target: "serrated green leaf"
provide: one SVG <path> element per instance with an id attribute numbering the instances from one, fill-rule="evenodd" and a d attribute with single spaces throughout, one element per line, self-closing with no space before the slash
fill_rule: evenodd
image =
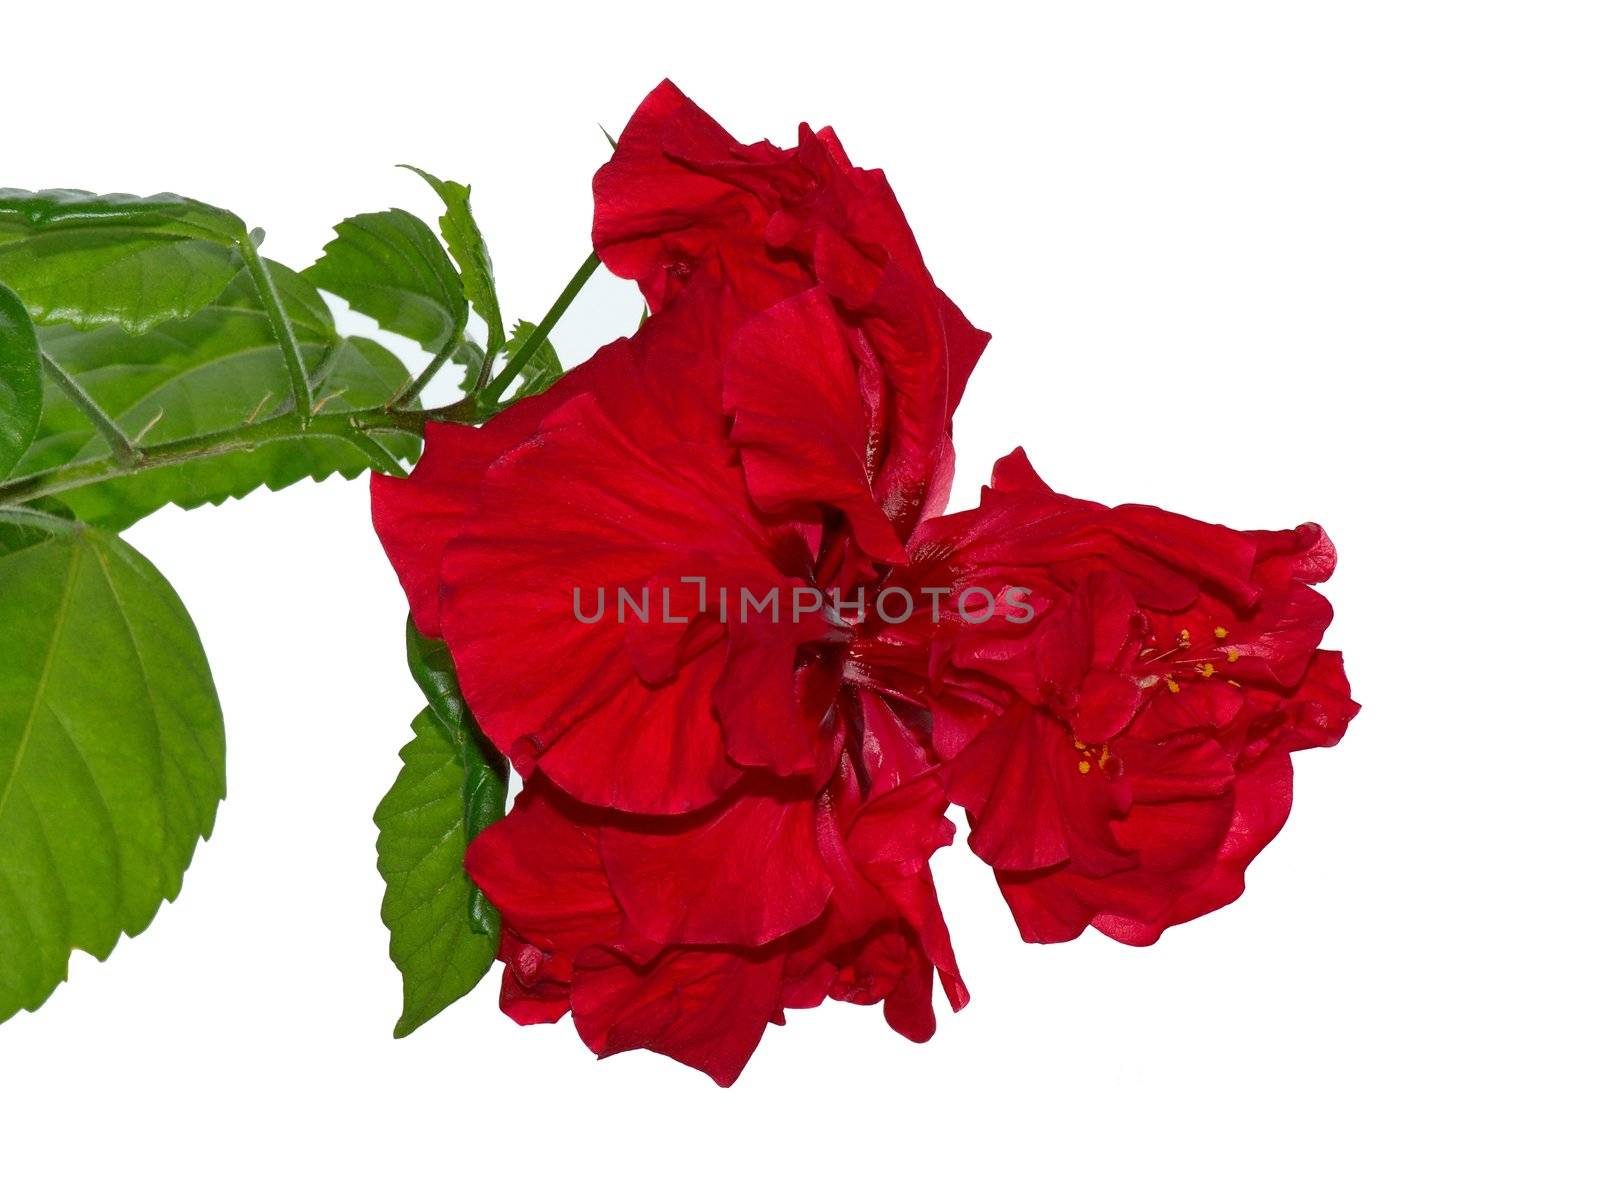
<path id="1" fill-rule="evenodd" d="M 488 351 L 492 357 L 505 342 L 504 325 L 495 285 L 492 263 L 482 234 L 470 207 L 471 186 L 439 178 L 417 167 L 406 166 L 427 182 L 445 204 L 445 212 L 440 220 L 441 231 L 460 270 L 462 283 L 468 300 L 488 327 Z"/>
<path id="2" fill-rule="evenodd" d="M 387 883 L 381 916 L 391 932 L 390 955 L 403 976 L 403 1012 L 393 1032 L 404 1037 L 470 990 L 495 958 L 499 928 L 498 916 L 466 875 L 463 864 L 467 845 L 481 830 L 504 814 L 508 781 L 508 764 L 481 735 L 466 708 L 444 643 L 424 638 L 407 622 L 407 660 L 429 706 L 413 721 L 413 739 L 402 752 L 403 770 L 377 810 L 379 870 Z"/>
<path id="3" fill-rule="evenodd" d="M 465 773 L 451 737 L 433 709 L 424 709 L 412 723 L 413 739 L 401 752 L 403 769 L 374 814 L 378 830 L 378 866 L 386 885 L 381 917 L 391 932 L 389 954 L 403 977 L 403 1006 L 393 1034 L 403 1038 L 471 990 L 495 959 L 497 933 L 479 932 L 468 919 L 468 879 L 462 866 L 467 842 L 461 791 Z"/>
<path id="4" fill-rule="evenodd" d="M 553 346 L 546 337 L 519 376 L 516 391 L 517 396 L 535 395 L 543 392 L 560 379 L 565 371 Z M 538 331 L 534 323 L 519 321 L 507 346 L 507 358 L 514 358 L 521 349 Z"/>
<path id="5" fill-rule="evenodd" d="M 290 386 L 281 350 L 250 279 L 241 273 L 215 302 L 195 314 L 138 337 L 112 326 L 86 332 L 59 326 L 40 329 L 41 344 L 130 438 L 146 446 L 230 428 L 287 410 Z M 119 530 L 169 502 L 188 508 L 242 496 L 262 485 L 275 490 L 305 478 L 355 477 L 370 465 L 367 453 L 343 439 L 311 436 L 270 442 L 251 451 L 160 467 L 59 494 L 81 521 Z M 275 286 L 316 383 L 319 411 L 335 412 L 383 406 L 406 384 L 409 372 L 393 354 L 369 339 L 339 337 L 325 303 L 314 288 L 289 268 L 268 262 Z M 24 475 L 107 454 L 105 442 L 75 406 L 48 380 L 38 435 L 13 474 Z M 411 435 L 386 432 L 372 435 L 391 455 L 413 459 L 419 446 Z"/>
<path id="6" fill-rule="evenodd" d="M 435 234 L 418 218 L 400 209 L 352 216 L 335 227 L 337 236 L 325 246 L 322 258 L 303 274 L 315 287 L 343 298 L 353 309 L 375 319 L 381 327 L 419 343 L 428 353 L 437 353 L 466 329 L 468 306 L 461 279 Z"/>
<path id="7" fill-rule="evenodd" d="M 221 714 L 205 654 L 183 604 L 155 568 L 115 535 L 45 518 L 56 525 L 53 534 L 0 555 L 0 903 L 0 1019 L 40 1005 L 66 976 L 70 951 L 78 947 L 104 960 L 123 934 L 138 934 L 151 922 L 162 899 L 175 899 L 199 838 L 209 836 L 224 788 L 224 738 Z"/>
<path id="8" fill-rule="evenodd" d="M 433 710 L 460 746 L 464 770 L 463 799 L 466 821 L 466 841 L 470 841 L 505 813 L 509 764 L 477 726 L 466 705 L 447 646 L 443 641 L 423 637 L 411 620 L 407 620 L 407 661 L 414 680 Z M 471 887 L 468 909 L 472 923 L 481 932 L 496 932 L 499 918 L 480 889 Z"/>
<path id="9" fill-rule="evenodd" d="M 32 442 L 40 420 L 43 384 L 37 337 L 31 320 L 20 298 L 0 284 L 0 479 L 4 479 Z"/>
<path id="10" fill-rule="evenodd" d="M 170 193 L 146 197 L 65 190 L 34 192 L 0 188 L 0 279 L 22 298 L 34 320 L 41 324 L 67 323 L 85 329 L 115 324 L 135 334 L 198 311 L 217 297 L 238 271 L 243 261 L 236 248 L 248 233 L 237 215 Z"/>

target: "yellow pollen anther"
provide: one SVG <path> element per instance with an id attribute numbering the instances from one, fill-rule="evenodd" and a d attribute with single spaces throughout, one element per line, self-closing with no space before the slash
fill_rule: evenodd
<path id="1" fill-rule="evenodd" d="M 1104 770 L 1111 757 L 1109 747 L 1104 747 L 1100 756 L 1098 765 Z"/>
<path id="2" fill-rule="evenodd" d="M 1215 670 L 1214 664 L 1207 662 L 1202 665 L 1199 669 L 1200 675 L 1204 678 L 1209 678 L 1214 674 Z"/>
<path id="3" fill-rule="evenodd" d="M 1171 679 L 1166 680 L 1167 686 L 1170 692 L 1175 694 L 1180 691 L 1180 687 L 1178 683 Z"/>
<path id="4" fill-rule="evenodd" d="M 1213 631 L 1215 637 L 1219 640 L 1228 637 L 1228 630 L 1224 627 L 1218 624 Z"/>
<path id="5" fill-rule="evenodd" d="M 1074 739 L 1074 748 L 1080 751 L 1086 750 L 1087 746 L 1080 740 Z"/>
<path id="6" fill-rule="evenodd" d="M 1190 638 L 1190 631 L 1187 629 L 1181 629 L 1179 635 L 1179 639 L 1182 641 L 1188 641 Z"/>
<path id="7" fill-rule="evenodd" d="M 1091 768 L 1091 764 L 1087 761 L 1080 761 L 1078 768 L 1081 774 L 1087 774 Z"/>
<path id="8" fill-rule="evenodd" d="M 1237 662 L 1240 656 L 1238 649 L 1229 649 L 1227 656 L 1228 662 L 1233 663 Z"/>

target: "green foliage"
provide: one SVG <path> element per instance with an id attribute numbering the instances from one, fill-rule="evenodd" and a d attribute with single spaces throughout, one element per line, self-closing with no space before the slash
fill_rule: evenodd
<path id="1" fill-rule="evenodd" d="M 505 342 L 504 326 L 495 285 L 492 263 L 483 236 L 470 207 L 471 186 L 438 178 L 419 167 L 407 167 L 427 182 L 445 204 L 445 211 L 440 221 L 441 232 L 460 269 L 462 282 L 467 298 L 488 327 L 488 352 L 491 359 Z"/>
<path id="2" fill-rule="evenodd" d="M 238 271 L 243 261 L 238 249 L 250 235 L 239 218 L 224 210 L 171 194 L 151 196 L 100 195 L 68 190 L 36 192 L 0 188 L 0 280 L 17 292 L 38 324 L 68 323 L 87 330 L 112 323 L 132 333 L 144 332 L 173 319 L 189 316 L 213 301 Z"/>
<path id="3" fill-rule="evenodd" d="M 36 334 L 23 302 L 12 292 L 0 284 L 0 479 L 4 479 L 32 441 L 40 418 L 42 398 L 42 371 Z"/>
<path id="4" fill-rule="evenodd" d="M 398 209 L 354 216 L 336 226 L 336 238 L 327 244 L 322 258 L 305 272 L 305 278 L 319 289 L 340 296 L 357 311 L 373 318 L 381 327 L 415 341 L 432 354 L 460 339 L 466 327 L 468 308 L 462 282 L 439 240 L 419 218 Z"/>
<path id="5" fill-rule="evenodd" d="M 504 813 L 508 781 L 507 764 L 477 729 L 465 706 L 446 648 L 408 628 L 408 660 L 428 705 L 412 723 L 413 739 L 401 752 L 403 766 L 396 781 L 376 810 L 378 865 L 386 884 L 381 916 L 391 932 L 390 955 L 402 974 L 403 1006 L 394 1036 L 405 1037 L 470 990 L 493 962 L 498 942 L 498 917 L 464 872 L 463 859 L 470 840 Z"/>
<path id="6" fill-rule="evenodd" d="M 346 219 L 318 262 L 303 275 L 258 255 L 260 236 L 230 212 L 183 197 L 0 190 L 0 1019 L 41 1004 L 64 978 L 74 947 L 105 958 L 123 934 L 138 934 L 177 891 L 199 839 L 209 835 L 224 788 L 222 721 L 205 654 L 173 589 L 115 533 L 170 502 L 186 508 L 333 474 L 403 473 L 425 420 L 468 422 L 491 416 L 508 385 L 528 394 L 546 389 L 563 371 L 545 336 L 598 264 L 591 255 L 539 326 L 519 325 L 505 363 L 506 337 L 489 255 L 465 186 L 418 171 L 444 202 L 440 240 L 420 219 L 395 209 Z M 396 1036 L 409 1033 L 473 987 L 496 956 L 500 917 L 463 871 L 469 841 L 505 812 L 509 767 L 467 713 L 446 648 L 410 630 L 407 655 L 428 706 L 416 719 L 398 779 L 375 813 L 392 957 L 402 973 L 404 1001 Z M 434 355 L 415 377 L 377 341 L 339 334 L 319 288 Z M 465 366 L 467 398 L 426 414 L 417 411 L 424 387 L 449 360 Z M 488 326 L 483 347 L 465 336 L 473 310 Z"/>
<path id="7" fill-rule="evenodd" d="M 134 442 L 145 445 L 244 426 L 289 410 L 289 379 L 280 345 L 250 279 L 241 272 L 214 302 L 189 317 L 167 323 L 152 333 L 138 337 L 112 325 L 89 331 L 50 326 L 39 331 L 43 348 Z M 353 477 L 369 467 L 371 454 L 344 438 L 310 435 L 273 441 L 250 450 L 147 469 L 65 492 L 59 496 L 82 521 L 121 530 L 169 501 L 187 508 L 241 496 L 261 486 L 276 490 L 304 478 Z M 280 264 L 268 263 L 289 327 L 309 363 L 319 412 L 332 413 L 384 405 L 405 385 L 409 374 L 393 354 L 369 339 L 340 337 L 322 297 L 300 276 Z M 27 474 L 106 455 L 108 447 L 79 408 L 52 382 L 46 385 L 43 415 L 35 441 L 14 474 Z M 386 452 L 401 459 L 415 456 L 418 442 L 409 434 L 386 432 L 374 436 Z"/>
<path id="8" fill-rule="evenodd" d="M 203 649 L 182 603 L 154 567 L 116 536 L 38 514 L 0 512 L 0 527 L 26 521 L 35 537 L 0 540 L 0 882 L 0 1019 L 40 1005 L 66 976 L 69 951 L 78 947 L 104 960 L 123 933 L 136 934 L 148 925 L 162 900 L 175 898 L 199 838 L 209 836 L 224 787 L 224 739 L 221 713 Z"/>

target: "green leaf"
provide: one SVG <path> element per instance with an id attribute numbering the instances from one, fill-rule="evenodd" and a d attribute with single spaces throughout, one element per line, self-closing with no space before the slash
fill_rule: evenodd
<path id="1" fill-rule="evenodd" d="M 465 368 L 463 390 L 470 388 L 484 367 L 486 359 L 485 351 L 469 339 L 466 339 L 452 356 L 452 360 Z"/>
<path id="2" fill-rule="evenodd" d="M 564 370 L 552 343 L 546 338 L 533 355 L 520 375 L 516 390 L 518 396 L 536 395 L 546 390 L 563 376 Z M 537 327 L 528 321 L 519 321 L 507 346 L 508 358 L 514 358 L 524 344 L 537 333 Z"/>
<path id="3" fill-rule="evenodd" d="M 36 333 L 22 301 L 9 289 L 0 284 L 0 479 L 4 479 L 32 442 L 40 419 L 42 400 L 42 370 Z"/>
<path id="4" fill-rule="evenodd" d="M 468 918 L 468 881 L 462 865 L 467 842 L 461 794 L 464 771 L 449 733 L 432 709 L 425 709 L 412 723 L 413 739 L 401 752 L 402 770 L 377 810 L 379 870 L 386 884 L 381 917 L 391 932 L 390 955 L 403 977 L 403 1006 L 393 1034 L 406 1036 L 472 989 L 495 958 L 497 937 L 476 930 Z"/>
<path id="5" fill-rule="evenodd" d="M 488 352 L 491 359 L 505 342 L 503 319 L 494 282 L 493 268 L 483 236 L 470 207 L 471 186 L 439 178 L 417 167 L 406 166 L 430 185 L 447 207 L 439 223 L 445 240 L 460 269 L 462 283 L 469 301 L 488 327 Z"/>
<path id="6" fill-rule="evenodd" d="M 67 323 L 86 329 L 112 324 L 136 333 L 196 312 L 214 300 L 236 274 L 242 262 L 238 247 L 249 235 L 237 215 L 171 193 L 145 197 L 64 190 L 36 192 L 0 188 L 0 279 L 20 295 L 36 323 Z"/>
<path id="7" fill-rule="evenodd" d="M 429 705 L 412 723 L 413 739 L 401 752 L 403 766 L 395 783 L 375 812 L 379 869 L 386 885 L 381 917 L 391 932 L 390 955 L 403 977 L 403 1010 L 393 1033 L 405 1037 L 470 990 L 493 962 L 498 944 L 498 916 L 465 874 L 463 863 L 467 844 L 484 828 L 504 814 L 508 780 L 506 761 L 486 742 L 467 712 L 444 644 L 424 639 L 408 624 L 408 660 Z"/>
<path id="8" fill-rule="evenodd" d="M 0 523 L 30 518 L 53 526 L 52 535 L 0 555 L 0 860 L 0 1019 L 39 1006 L 66 976 L 69 952 L 78 947 L 104 960 L 123 933 L 136 934 L 148 926 L 163 899 L 174 899 L 199 839 L 209 836 L 224 788 L 223 722 L 206 657 L 190 618 L 175 593 L 154 567 L 118 537 L 37 514 L 0 513 Z"/>
<path id="9" fill-rule="evenodd" d="M 136 443 L 147 446 L 226 429 L 289 409 L 289 381 L 282 353 L 250 278 L 242 272 L 211 306 L 141 337 L 111 326 L 84 332 L 61 326 L 40 329 L 42 347 Z M 156 468 L 61 493 L 60 497 L 82 521 L 119 530 L 169 502 L 188 508 L 242 496 L 262 485 L 275 490 L 305 478 L 354 477 L 369 467 L 369 454 L 346 440 L 325 436 L 308 436 L 270 442 L 253 450 Z M 406 384 L 409 372 L 393 354 L 369 339 L 339 337 L 325 303 L 315 289 L 288 267 L 267 263 L 291 327 L 306 356 L 323 413 L 383 406 Z M 13 474 L 24 475 L 107 454 L 106 444 L 76 405 L 47 380 L 43 416 L 34 443 Z M 411 435 L 386 432 L 372 435 L 392 456 L 413 459 L 419 446 Z"/>
<path id="10" fill-rule="evenodd" d="M 423 636 L 409 619 L 407 623 L 407 656 L 410 672 L 429 704 L 461 746 L 466 776 L 463 792 L 468 842 L 505 814 L 509 764 L 478 727 L 467 708 L 446 643 Z M 498 916 L 480 889 L 472 886 L 468 912 L 479 932 L 498 932 Z"/>
<path id="11" fill-rule="evenodd" d="M 376 320 L 381 327 L 419 343 L 428 353 L 436 353 L 463 333 L 469 313 L 461 279 L 435 235 L 418 217 L 398 209 L 354 216 L 335 226 L 337 236 L 326 245 L 322 258 L 303 274 L 315 287 L 343 298 L 353 309 Z"/>

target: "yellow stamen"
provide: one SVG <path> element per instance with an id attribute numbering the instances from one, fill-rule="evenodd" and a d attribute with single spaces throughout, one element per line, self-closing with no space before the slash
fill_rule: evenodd
<path id="1" fill-rule="evenodd" d="M 1219 625 L 1214 628 L 1214 635 L 1218 640 L 1228 637 L 1228 630 L 1224 627 Z"/>
<path id="2" fill-rule="evenodd" d="M 1178 683 L 1171 679 L 1166 680 L 1167 686 L 1170 692 L 1175 694 L 1180 691 L 1180 687 Z"/>
<path id="3" fill-rule="evenodd" d="M 1091 768 L 1091 764 L 1087 761 L 1079 761 L 1078 768 L 1081 774 L 1087 774 Z"/>
<path id="4" fill-rule="evenodd" d="M 1228 662 L 1233 663 L 1237 662 L 1240 656 L 1238 649 L 1229 649 L 1227 656 Z"/>
<path id="5" fill-rule="evenodd" d="M 1204 678 L 1209 678 L 1214 674 L 1215 668 L 1212 663 L 1208 662 L 1200 666 L 1199 671 L 1200 675 Z"/>

